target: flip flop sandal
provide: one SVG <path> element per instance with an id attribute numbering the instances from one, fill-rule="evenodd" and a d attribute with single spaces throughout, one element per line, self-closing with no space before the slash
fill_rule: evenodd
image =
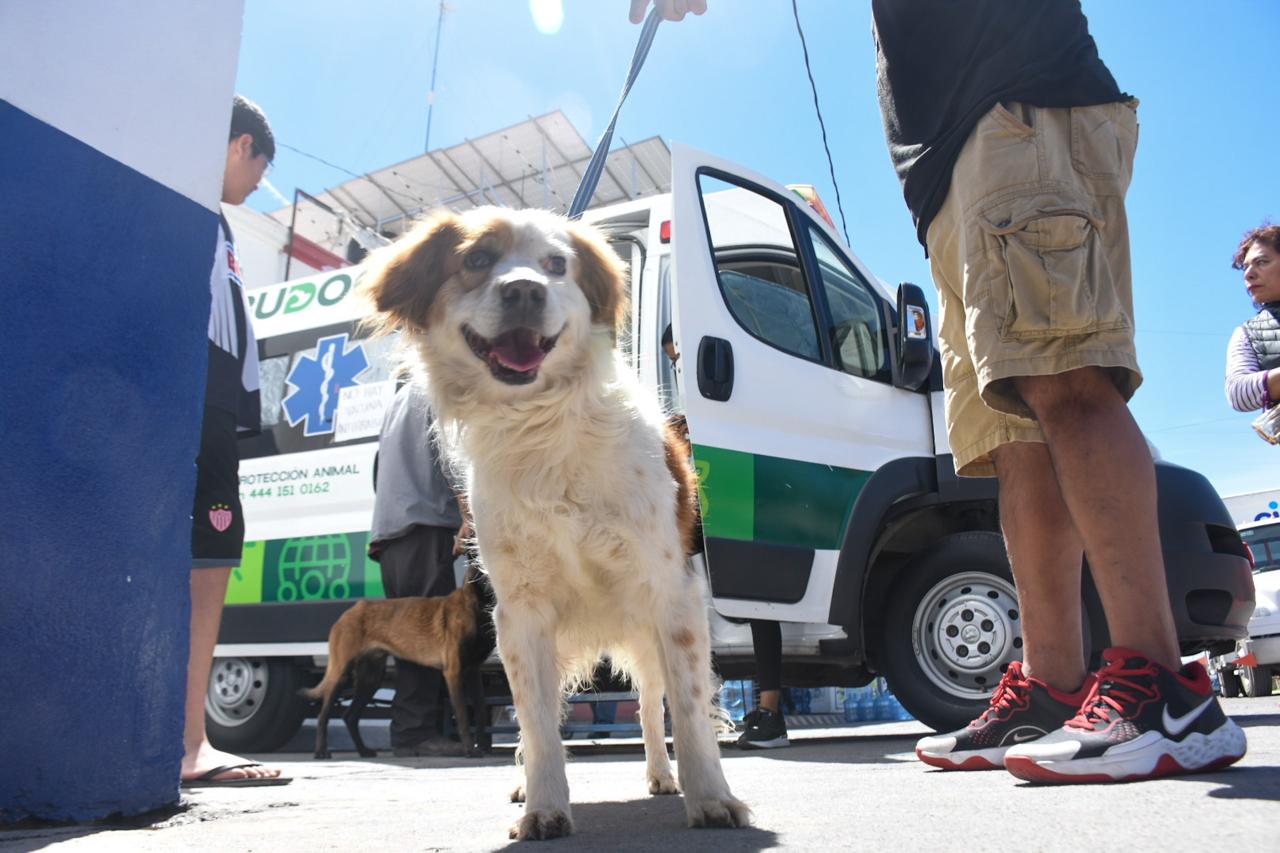
<path id="1" fill-rule="evenodd" d="M 218 766 L 196 777 L 189 779 L 181 780 L 181 788 L 220 787 L 247 787 L 276 786 L 290 783 L 293 778 L 284 776 L 270 777 L 244 777 L 221 779 L 215 778 L 231 770 L 264 766 L 260 763 L 252 762 L 239 764 Z"/>

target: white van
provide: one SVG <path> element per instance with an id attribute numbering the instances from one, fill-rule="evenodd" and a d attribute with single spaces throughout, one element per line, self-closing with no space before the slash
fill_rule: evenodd
<path id="1" fill-rule="evenodd" d="M 957 479 L 945 439 L 940 382 L 927 307 L 918 287 L 904 284 L 896 295 L 843 245 L 830 225 L 795 193 L 757 174 L 677 144 L 670 194 L 589 211 L 583 218 L 606 231 L 631 271 L 631 327 L 622 344 L 639 377 L 688 418 L 700 484 L 716 662 L 725 678 L 754 672 L 749 630 L 741 620 L 763 618 L 783 622 L 784 678 L 791 685 L 859 685 L 882 673 L 908 712 L 934 727 L 964 724 L 982 708 L 1007 662 L 1021 655 L 1021 621 L 1001 537 L 994 479 Z M 354 598 L 382 595 L 379 569 L 366 557 L 377 427 L 390 388 L 392 342 L 358 337 L 358 303 L 351 298 L 358 268 L 268 287 L 249 295 L 261 349 L 264 431 L 242 443 L 241 487 L 249 538 L 243 566 L 232 577 L 207 707 L 211 729 L 224 745 L 252 751 L 277 748 L 296 731 L 308 709 L 295 695 L 325 659 L 327 629 Z M 1158 467 L 1160 526 L 1173 609 L 1184 651 L 1225 650 L 1244 637 L 1254 595 L 1245 550 L 1218 495 L 1201 475 L 1163 462 Z M 1087 642 L 1095 653 L 1108 643 L 1097 595 L 1086 581 Z M 681 357 L 673 368 L 658 343 L 670 323 Z"/>
<path id="2" fill-rule="evenodd" d="M 1220 693 L 1228 698 L 1243 695 L 1250 697 L 1270 696 L 1273 692 L 1275 676 L 1280 675 L 1280 520 L 1271 517 L 1242 524 L 1239 530 L 1252 558 L 1256 597 L 1256 605 L 1248 624 L 1248 637 L 1239 641 L 1228 654 L 1211 657 L 1210 666 L 1218 677 Z"/>

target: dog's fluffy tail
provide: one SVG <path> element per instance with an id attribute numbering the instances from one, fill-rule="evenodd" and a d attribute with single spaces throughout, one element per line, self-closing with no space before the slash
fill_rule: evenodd
<path id="1" fill-rule="evenodd" d="M 346 667 L 346 662 L 337 660 L 336 656 L 330 653 L 324 677 L 316 686 L 300 691 L 303 695 L 311 699 L 321 699 L 332 694 L 337 688 L 343 677 Z"/>
<path id="2" fill-rule="evenodd" d="M 339 670 L 339 666 L 332 655 L 330 655 L 324 677 L 315 687 L 302 689 L 300 693 L 310 699 L 320 699 L 332 693 L 336 688 L 342 677 L 343 673 Z"/>

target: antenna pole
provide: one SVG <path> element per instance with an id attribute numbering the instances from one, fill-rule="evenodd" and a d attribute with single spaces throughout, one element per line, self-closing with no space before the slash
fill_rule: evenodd
<path id="1" fill-rule="evenodd" d="M 430 85 L 428 96 L 428 108 L 426 130 L 424 141 L 424 153 L 430 151 L 429 143 L 434 102 L 439 50 L 445 4 L 444 0 L 440 0 L 435 44 Z"/>

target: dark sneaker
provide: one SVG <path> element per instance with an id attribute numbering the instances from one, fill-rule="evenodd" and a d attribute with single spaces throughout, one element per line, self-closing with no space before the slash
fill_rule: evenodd
<path id="1" fill-rule="evenodd" d="M 736 742 L 738 747 L 744 749 L 766 749 L 784 747 L 789 745 L 786 726 L 782 714 L 759 706 L 744 717 L 744 731 Z"/>
<path id="2" fill-rule="evenodd" d="M 1057 731 L 1030 744 L 1011 749 L 1005 758 L 1005 768 L 1022 780 L 1052 783 L 1123 782 L 1217 769 L 1234 763 L 1246 753 L 1245 733 L 1225 715 L 1212 691 L 1211 682 L 1203 666 L 1195 661 L 1173 673 L 1131 649 L 1114 648 L 1104 651 L 1105 666 L 1098 671 L 1096 685 L 1078 714 Z"/>
<path id="3" fill-rule="evenodd" d="M 920 760 L 932 766 L 952 770 L 989 770 L 1003 768 L 1006 753 L 1011 747 L 1040 738 L 1058 729 L 1077 712 L 1092 686 L 1091 677 L 1076 693 L 1062 693 L 1036 678 L 1023 676 L 1021 661 L 1013 661 L 1008 666 L 985 711 L 964 728 L 953 732 L 926 737 L 917 742 L 916 753 Z"/>

